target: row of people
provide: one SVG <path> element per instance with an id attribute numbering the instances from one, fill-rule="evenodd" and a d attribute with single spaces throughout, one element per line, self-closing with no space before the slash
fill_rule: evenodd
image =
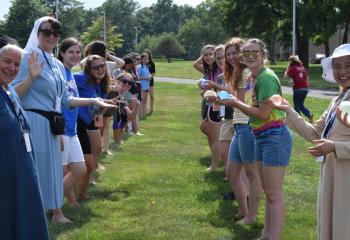
<path id="1" fill-rule="evenodd" d="M 344 184 L 349 178 L 344 171 L 349 168 L 349 129 L 344 126 L 348 124 L 346 115 L 342 117 L 338 110 L 338 118 L 335 117 L 336 110 L 341 101 L 349 100 L 350 74 L 348 70 L 350 54 L 350 44 L 343 45 L 336 49 L 332 56 L 322 63 L 326 79 L 336 82 L 341 87 L 340 95 L 333 100 L 330 106 L 318 121 L 312 124 L 312 113 L 300 107 L 306 96 L 305 91 L 302 101 L 294 101 L 298 103 L 294 110 L 285 100 L 277 103 L 273 99 L 275 95 L 282 96 L 280 81 L 275 73 L 265 65 L 267 57 L 267 51 L 264 43 L 258 39 L 250 39 L 246 41 L 240 38 L 233 38 L 225 44 L 225 67 L 218 69 L 220 59 L 215 54 L 215 50 L 221 47 L 207 46 L 203 48 L 202 55 L 194 64 L 195 68 L 203 73 L 206 80 L 200 84 L 201 91 L 203 98 L 201 131 L 207 135 L 212 155 L 212 161 L 209 170 L 216 170 L 219 152 L 227 152 L 225 144 L 221 144 L 217 147 L 219 137 L 226 128 L 228 118 L 234 132 L 229 148 L 228 159 L 223 159 L 226 173 L 237 200 L 239 209 L 238 215 L 242 218 L 238 223 L 243 224 L 255 223 L 260 195 L 263 189 L 266 197 L 264 227 L 261 239 L 277 240 L 282 238 L 283 227 L 285 219 L 285 206 L 283 198 L 283 181 L 286 169 L 289 163 L 292 149 L 292 139 L 287 125 L 302 136 L 317 145 L 308 149 L 310 154 L 318 157 L 322 156 L 318 212 L 318 239 L 345 239 L 349 235 L 346 221 L 349 217 L 344 200 L 348 198 Z M 232 98 L 220 99 L 220 91 L 227 91 L 233 94 Z M 219 92 L 219 98 L 205 93 L 213 89 Z M 309 119 L 310 123 L 305 122 L 304 118 L 299 116 L 300 109 Z M 228 108 L 234 108 L 234 112 L 230 109 L 230 116 L 224 115 Z M 292 70 L 287 69 L 286 75 L 293 77 Z M 226 111 L 220 111 L 221 106 L 226 106 Z M 249 196 L 249 204 L 246 203 Z"/>
<path id="2" fill-rule="evenodd" d="M 3 174 L 9 181 L 2 181 L 9 194 L 1 200 L 5 211 L 0 225 L 6 229 L 3 236 L 7 239 L 48 239 L 48 235 L 44 212 L 44 209 L 54 210 L 52 220 L 56 222 L 71 222 L 63 214 L 61 207 L 65 195 L 70 204 L 79 205 L 77 201 L 85 198 L 92 171 L 98 168 L 97 160 L 102 150 L 101 135 L 109 131 L 104 128 L 103 114 L 110 110 L 115 117 L 115 122 L 120 126 L 121 120 L 137 119 L 139 102 L 137 95 L 149 91 L 149 83 L 153 76 L 150 71 L 146 72 L 150 51 L 141 55 L 145 59 L 139 68 L 143 68 L 143 80 L 147 81 L 139 92 L 135 79 L 142 71 L 137 71 L 134 61 L 129 57 L 125 58 L 133 75 L 127 73 L 128 67 L 123 60 L 108 54 L 104 43 L 96 41 L 87 46 L 86 58 L 81 62 L 81 44 L 75 39 L 69 38 L 62 41 L 57 60 L 53 53 L 61 34 L 61 24 L 53 17 L 43 17 L 36 20 L 24 52 L 15 40 L 5 36 L 0 51 L 1 75 L 2 111 L 7 114 L 1 115 L 1 122 L 8 120 L 14 126 L 13 139 L 5 143 L 6 131 L 12 130 L 7 123 L 2 130 L 2 148 L 12 165 L 8 165 L 7 158 L 1 160 L 2 172 L 10 170 L 10 174 Z M 112 66 L 124 68 L 124 73 L 120 73 L 112 82 L 107 69 Z M 83 70 L 73 74 L 71 69 L 80 62 Z M 115 92 L 113 99 L 107 100 L 108 92 Z M 76 184 L 78 196 L 75 196 L 73 189 Z M 129 93 L 132 87 L 136 88 L 134 94 Z M 26 169 L 22 169 L 22 162 L 26 165 Z M 18 177 L 18 182 L 12 179 Z M 110 65 L 107 59 L 112 60 Z M 138 126 L 136 121 L 135 132 Z"/>

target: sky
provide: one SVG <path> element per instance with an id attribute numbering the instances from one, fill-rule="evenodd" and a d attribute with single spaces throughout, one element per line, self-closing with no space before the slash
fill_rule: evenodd
<path id="1" fill-rule="evenodd" d="M 7 14 L 11 5 L 11 0 L 1 0 L 0 16 L 0 20 L 4 20 L 4 15 Z M 85 3 L 84 6 L 86 9 L 93 8 L 103 5 L 101 4 L 106 0 L 80 0 L 80 1 Z M 174 3 L 178 5 L 182 5 L 187 4 L 194 7 L 196 6 L 204 0 L 173 0 Z M 142 8 L 143 7 L 148 7 L 157 2 L 157 0 L 135 0 L 138 1 Z"/>

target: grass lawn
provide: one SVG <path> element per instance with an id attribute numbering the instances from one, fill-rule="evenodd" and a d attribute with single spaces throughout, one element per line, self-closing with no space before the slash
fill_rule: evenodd
<path id="1" fill-rule="evenodd" d="M 178 60 L 168 63 L 164 60 L 156 60 L 156 66 L 157 76 L 166 77 L 180 78 L 189 79 L 199 79 L 202 75 L 198 72 L 192 67 L 193 61 L 184 61 Z M 310 87 L 315 89 L 334 90 L 338 90 L 337 85 L 333 84 L 327 82 L 321 78 L 322 72 L 322 68 L 320 64 L 310 64 L 309 70 L 310 82 Z M 288 79 L 284 79 L 284 73 L 287 66 L 287 62 L 277 62 L 277 65 L 268 65 L 275 71 L 279 78 L 283 86 L 289 86 Z"/>
<path id="2" fill-rule="evenodd" d="M 72 208 L 64 205 L 64 213 L 75 223 L 63 225 L 48 224 L 52 239 L 76 239 L 165 240 L 226 240 L 230 239 L 249 240 L 258 237 L 262 229 L 264 209 L 262 200 L 257 223 L 250 226 L 236 225 L 234 216 L 237 212 L 236 202 L 222 200 L 220 194 L 229 190 L 228 184 L 223 180 L 224 176 L 222 168 L 214 174 L 204 171 L 210 164 L 209 150 L 206 139 L 199 131 L 200 101 L 197 90 L 194 86 L 166 83 L 156 83 L 156 104 L 155 113 L 141 122 L 142 132 L 146 135 L 129 137 L 121 148 L 112 148 L 114 155 L 101 160 L 107 170 L 98 176 L 98 184 L 89 191 L 90 199 L 82 204 L 81 208 Z M 316 239 L 316 200 L 319 166 L 305 151 L 310 144 L 293 134 L 294 144 L 293 155 L 285 177 L 285 194 L 287 213 L 283 239 L 288 240 Z M 324 100 L 308 98 L 306 102 L 317 118 L 328 104 L 329 100 Z"/>

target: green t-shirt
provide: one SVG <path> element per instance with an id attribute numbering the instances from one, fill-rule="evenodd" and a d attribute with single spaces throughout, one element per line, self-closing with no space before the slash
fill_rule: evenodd
<path id="1" fill-rule="evenodd" d="M 259 107 L 259 103 L 261 103 L 265 101 L 273 95 L 277 94 L 282 95 L 280 82 L 276 74 L 269 68 L 264 68 L 257 77 L 254 91 L 253 96 L 253 106 Z M 285 125 L 284 120 L 286 116 L 286 112 L 276 109 L 272 109 L 272 112 L 267 120 L 263 120 L 253 117 L 250 118 L 250 123 L 253 129 L 254 134 L 258 134 L 269 129 L 276 128 L 280 128 Z"/>

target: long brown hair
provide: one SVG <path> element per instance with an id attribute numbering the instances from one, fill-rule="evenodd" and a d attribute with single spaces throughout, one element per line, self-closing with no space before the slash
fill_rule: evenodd
<path id="1" fill-rule="evenodd" d="M 233 66 L 230 64 L 226 57 L 227 51 L 230 47 L 233 47 L 239 52 L 242 46 L 244 45 L 245 41 L 242 39 L 238 37 L 232 37 L 225 45 L 225 56 L 224 77 L 224 81 L 232 86 L 233 90 L 237 90 L 239 82 L 242 80 L 242 72 L 244 68 L 244 66 L 242 63 L 238 62 Z"/>
<path id="2" fill-rule="evenodd" d="M 84 69 L 84 73 L 88 76 L 87 83 L 91 85 L 96 85 L 96 79 L 93 77 L 92 72 L 92 62 L 95 60 L 101 60 L 106 65 L 106 63 L 105 59 L 102 57 L 98 55 L 89 55 L 87 58 Z M 109 75 L 107 72 L 107 66 L 106 66 L 105 67 L 106 73 L 104 77 L 101 80 L 101 84 L 100 82 L 101 89 L 104 93 L 108 93 L 109 91 L 110 80 Z"/>
<path id="3" fill-rule="evenodd" d="M 205 62 L 204 57 L 204 51 L 207 49 L 211 49 L 213 52 L 214 54 L 215 47 L 214 45 L 208 44 L 203 47 L 201 51 L 202 61 L 203 71 L 205 75 L 209 75 L 210 76 L 215 74 L 218 68 L 218 66 L 215 60 L 214 61 L 212 67 L 212 68 Z M 213 80 L 215 79 L 210 79 Z"/>

